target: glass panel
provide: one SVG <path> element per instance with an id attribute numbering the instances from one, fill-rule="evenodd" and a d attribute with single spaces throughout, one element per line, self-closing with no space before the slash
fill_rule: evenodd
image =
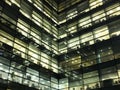
<path id="1" fill-rule="evenodd" d="M 118 3 L 113 5 L 112 5 L 107 8 L 106 7 L 107 15 L 111 17 L 112 16 L 120 15 L 120 11 L 119 13 L 120 9 L 120 5 Z"/>
<path id="2" fill-rule="evenodd" d="M 81 46 L 85 45 L 89 45 L 94 44 L 93 38 L 93 34 L 91 33 L 86 33 L 88 34 L 84 34 L 80 36 L 81 42 L 82 43 Z"/>
<path id="3" fill-rule="evenodd" d="M 109 31 L 107 26 L 103 26 L 101 27 L 100 27 L 94 30 L 96 31 L 92 32 L 94 33 L 94 37 L 96 38 L 96 42 L 99 41 L 105 40 L 110 38 L 109 35 Z"/>
<path id="4" fill-rule="evenodd" d="M 104 21 L 102 20 L 106 20 L 105 14 L 103 10 L 101 11 L 100 11 L 96 13 L 95 12 L 92 16 L 92 20 L 95 22 L 93 23 L 98 23 Z"/>
<path id="5" fill-rule="evenodd" d="M 98 75 L 98 71 L 93 71 L 91 72 L 85 73 L 83 74 L 83 78 L 86 78 Z"/>
<path id="6" fill-rule="evenodd" d="M 81 19 L 77 22 L 79 22 L 79 25 L 78 26 L 82 28 L 84 28 L 88 27 L 92 25 L 91 22 L 91 17 L 89 16 L 87 17 L 86 17 L 82 19 Z"/>
<path id="7" fill-rule="evenodd" d="M 94 82 L 98 82 L 99 81 L 99 77 L 94 77 L 90 78 L 84 79 L 84 84 L 93 83 Z"/>
<path id="8" fill-rule="evenodd" d="M 103 4 L 103 0 L 89 0 L 90 5 L 90 9 L 92 9 L 102 5 Z"/>

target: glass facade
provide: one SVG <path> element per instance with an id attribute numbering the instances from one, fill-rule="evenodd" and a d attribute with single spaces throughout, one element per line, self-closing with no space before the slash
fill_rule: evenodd
<path id="1" fill-rule="evenodd" d="M 58 73 L 58 62 L 56 58 L 53 56 L 58 54 L 58 45 L 56 41 L 56 40 L 58 36 L 58 31 L 56 26 L 54 25 L 58 23 L 57 18 L 57 7 L 55 2 L 53 0 L 53 5 L 51 5 L 51 2 L 46 0 L 45 1 L 35 0 L 1 0 L 0 3 L 0 27 L 1 25 L 0 32 L 0 77 L 3 81 L 7 81 L 7 83 L 12 82 L 27 86 L 28 87 L 33 87 L 34 89 L 43 90 L 57 90 L 58 88 L 58 79 L 53 75 Z M 47 5 L 48 4 L 50 4 L 49 8 Z M 48 75 L 47 74 L 49 73 L 52 73 Z M 48 3 L 46 4 L 45 4 L 43 3 Z M 49 9 L 52 8 L 54 9 Z M 36 67 L 38 68 L 33 68 Z M 27 90 L 29 89 L 24 89 Z"/>
<path id="2" fill-rule="evenodd" d="M 66 80 L 68 77 L 68 88 L 66 88 L 63 84 L 65 90 L 101 90 L 98 88 L 101 88 L 119 85 L 119 67 L 118 69 L 119 63 L 119 53 L 120 55 L 119 48 L 119 36 L 120 28 L 119 30 L 120 22 L 120 18 L 119 20 L 120 12 L 120 2 L 118 1 L 119 2 L 112 0 L 86 0 L 79 2 L 79 0 L 76 0 L 77 3 L 73 5 L 69 1 L 69 6 L 67 0 L 64 0 L 66 1 L 59 3 L 61 4 L 61 8 L 59 8 L 60 12 L 59 17 L 59 23 L 60 27 L 58 28 L 59 32 L 59 50 L 60 54 L 59 61 L 59 65 L 62 69 L 61 73 L 65 73 Z M 101 89 L 104 90 L 108 90 L 106 89 Z M 108 84 L 105 83 L 110 83 Z"/>
<path id="3" fill-rule="evenodd" d="M 91 90 L 95 90 L 101 88 L 112 86 L 116 86 L 120 84 L 120 61 L 119 63 L 120 55 L 120 23 L 120 0 L 59 0 L 61 1 L 53 0 L 1 0 L 0 3 L 0 83 L 6 86 L 0 86 L 3 90 L 9 89 L 13 90 L 17 90 L 17 85 L 22 88 L 18 90 Z"/>

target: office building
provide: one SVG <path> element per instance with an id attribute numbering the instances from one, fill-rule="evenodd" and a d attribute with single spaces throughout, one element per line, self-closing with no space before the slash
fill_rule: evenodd
<path id="1" fill-rule="evenodd" d="M 119 90 L 120 86 L 120 39 L 120 0 L 0 0 L 0 90 Z"/>

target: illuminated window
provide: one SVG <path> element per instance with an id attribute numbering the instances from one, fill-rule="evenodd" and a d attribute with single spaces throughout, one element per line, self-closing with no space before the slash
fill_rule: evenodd
<path id="1" fill-rule="evenodd" d="M 29 55 L 28 60 L 29 60 L 37 64 L 39 62 L 37 61 L 41 59 L 39 59 L 40 52 L 37 48 L 32 45 L 29 45 L 29 49 L 28 54 Z"/>
<path id="2" fill-rule="evenodd" d="M 89 45 L 94 44 L 93 38 L 93 34 L 92 33 L 88 33 L 86 34 L 82 34 L 84 35 L 80 36 L 81 42 L 80 43 L 86 43 L 83 45 Z M 81 45 L 82 45 L 83 44 L 81 44 Z"/>
<path id="3" fill-rule="evenodd" d="M 94 71 L 86 73 L 83 74 L 83 78 L 86 78 L 96 76 L 98 75 L 98 71 Z"/>
<path id="4" fill-rule="evenodd" d="M 90 83 L 97 82 L 99 81 L 99 77 L 97 76 L 98 77 L 93 77 L 85 79 L 84 80 L 84 84 L 86 84 Z"/>
<path id="5" fill-rule="evenodd" d="M 100 11 L 96 13 L 95 12 L 92 16 L 92 20 L 96 23 L 99 23 L 101 21 L 106 20 L 104 11 Z"/>
<path id="6" fill-rule="evenodd" d="M 97 7 L 103 5 L 103 1 L 101 0 L 89 0 L 90 5 L 90 9 L 96 8 Z"/>
<path id="7" fill-rule="evenodd" d="M 58 20 L 59 22 L 59 24 L 65 23 L 66 21 L 66 13 L 61 13 L 57 16 L 59 16 Z"/>
<path id="8" fill-rule="evenodd" d="M 58 38 L 58 31 L 56 27 L 54 26 L 52 26 L 52 30 L 51 28 L 53 35 L 54 36 L 57 38 Z"/>
<path id="9" fill-rule="evenodd" d="M 108 25 L 110 30 L 109 30 L 111 37 L 117 36 L 120 35 L 120 24 L 119 26 L 120 21 L 119 20 L 114 22 L 113 22 Z"/>
<path id="10" fill-rule="evenodd" d="M 74 48 L 75 45 L 77 48 L 77 44 L 78 46 L 80 42 L 79 41 L 79 37 L 75 38 L 74 38 L 68 41 L 68 47 Z"/>
<path id="11" fill-rule="evenodd" d="M 83 2 L 78 5 L 78 9 L 77 7 L 79 13 L 78 14 L 86 12 L 90 11 L 89 10 L 89 0 L 87 0 Z"/>
<path id="12" fill-rule="evenodd" d="M 67 34 L 62 34 L 64 35 L 60 35 L 59 38 L 62 38 L 67 37 Z"/>
<path id="13" fill-rule="evenodd" d="M 43 26 L 43 28 L 48 32 L 52 34 L 51 28 L 51 24 L 46 20 L 44 18 L 43 23 L 44 21 Z"/>
<path id="14" fill-rule="evenodd" d="M 72 33 L 76 32 L 77 30 L 77 24 L 76 23 L 76 22 L 69 25 L 68 26 L 67 32 Z"/>
<path id="15" fill-rule="evenodd" d="M 11 2 L 18 6 L 19 8 L 20 6 L 20 0 L 11 0 Z"/>
<path id="16" fill-rule="evenodd" d="M 7 33 L 2 30 L 0 30 L 0 36 L 3 36 L 11 40 L 13 40 L 13 36 Z"/>
<path id="17" fill-rule="evenodd" d="M 27 37 L 28 37 L 28 34 L 30 30 L 29 31 L 30 26 L 26 23 L 23 21 L 19 19 L 18 20 L 17 26 L 20 27 L 16 29 L 18 29 L 18 33 L 19 32 L 23 35 Z"/>
<path id="18" fill-rule="evenodd" d="M 119 4 L 115 4 L 111 6 L 110 5 L 107 9 L 106 7 L 107 15 L 111 17 L 111 16 L 120 15 L 120 5 Z"/>
<path id="19" fill-rule="evenodd" d="M 84 17 L 86 18 L 81 19 L 77 22 L 79 22 L 79 25 L 78 26 L 83 28 L 88 27 L 92 25 L 91 23 L 91 19 L 89 15 L 88 17 Z"/>
<path id="20" fill-rule="evenodd" d="M 34 6 L 41 11 L 43 11 L 43 5 L 41 1 L 39 0 L 35 0 L 34 2 Z"/>
<path id="21" fill-rule="evenodd" d="M 30 19 L 31 19 L 31 17 L 32 9 L 30 5 L 29 7 L 29 3 L 28 5 L 25 1 L 21 1 L 21 3 L 20 12 L 26 17 Z M 19 0 L 17 0 L 17 1 L 18 1 Z"/>
<path id="22" fill-rule="evenodd" d="M 31 0 L 27 0 L 31 3 L 33 3 L 33 1 Z"/>
<path id="23" fill-rule="evenodd" d="M 52 14 L 50 9 L 45 5 L 44 4 L 44 9 L 43 13 L 50 18 L 51 18 Z"/>
<path id="24" fill-rule="evenodd" d="M 116 69 L 115 67 L 108 67 L 110 68 L 106 68 L 101 70 L 102 74 L 102 80 L 111 79 L 118 78 L 117 74 Z"/>
<path id="25" fill-rule="evenodd" d="M 42 52 L 41 51 L 41 56 L 47 58 L 47 59 L 51 59 L 52 58 L 48 55 Z M 47 62 L 48 62 L 48 61 L 47 60 Z"/>
<path id="26" fill-rule="evenodd" d="M 42 18 L 39 14 L 34 11 L 33 10 L 32 17 L 32 21 L 37 24 L 37 25 L 42 27 Z"/>
<path id="27" fill-rule="evenodd" d="M 13 24 L 10 25 L 15 24 L 16 26 L 16 21 L 8 16 L 6 14 L 2 13 L 2 17 L 3 17 L 7 20 Z M 6 23 L 8 23 L 7 21 Z M 14 27 L 15 27 L 15 26 L 14 25 Z"/>
<path id="28" fill-rule="evenodd" d="M 92 32 L 94 33 L 94 38 L 95 36 L 96 40 L 101 40 L 99 41 L 104 40 L 111 38 L 109 36 L 109 31 L 107 26 L 103 26 L 101 27 L 100 27 L 94 30 L 96 31 Z"/>
<path id="29" fill-rule="evenodd" d="M 65 90 L 63 89 L 68 90 L 67 88 L 68 86 L 68 79 L 66 78 L 62 78 L 64 79 L 60 79 L 59 82 L 59 89 L 62 89 Z"/>
<path id="30" fill-rule="evenodd" d="M 68 20 L 73 18 L 76 17 L 78 12 L 76 11 L 78 10 L 71 10 L 73 11 L 69 11 L 66 17 L 67 17 Z"/>
<path id="31" fill-rule="evenodd" d="M 14 48 L 17 50 L 14 50 L 14 54 L 20 55 L 22 58 L 26 58 L 26 48 L 16 43 L 14 43 Z M 18 50 L 19 50 L 19 51 L 18 52 Z"/>
<path id="32" fill-rule="evenodd" d="M 62 53 L 67 51 L 67 44 L 64 40 L 64 42 L 59 43 L 59 51 Z"/>
<path id="33" fill-rule="evenodd" d="M 41 36 L 39 32 L 34 28 L 33 27 L 31 33 L 30 33 L 32 38 L 36 43 L 41 44 L 41 40 L 40 42 L 41 38 L 40 36 Z"/>
<path id="34" fill-rule="evenodd" d="M 0 41 L 1 41 L 11 46 L 13 46 L 13 37 L 7 33 L 6 33 L 1 30 L 0 31 Z"/>
<path id="35" fill-rule="evenodd" d="M 10 0 L 5 0 L 6 3 L 11 6 L 12 4 Z"/>
<path id="36" fill-rule="evenodd" d="M 13 46 L 13 41 L 12 41 L 5 37 L 2 37 L 0 36 L 1 41 L 11 46 Z"/>
<path id="37" fill-rule="evenodd" d="M 0 64 L 0 78 L 5 79 L 7 80 L 8 78 L 9 67 L 1 63 Z"/>

